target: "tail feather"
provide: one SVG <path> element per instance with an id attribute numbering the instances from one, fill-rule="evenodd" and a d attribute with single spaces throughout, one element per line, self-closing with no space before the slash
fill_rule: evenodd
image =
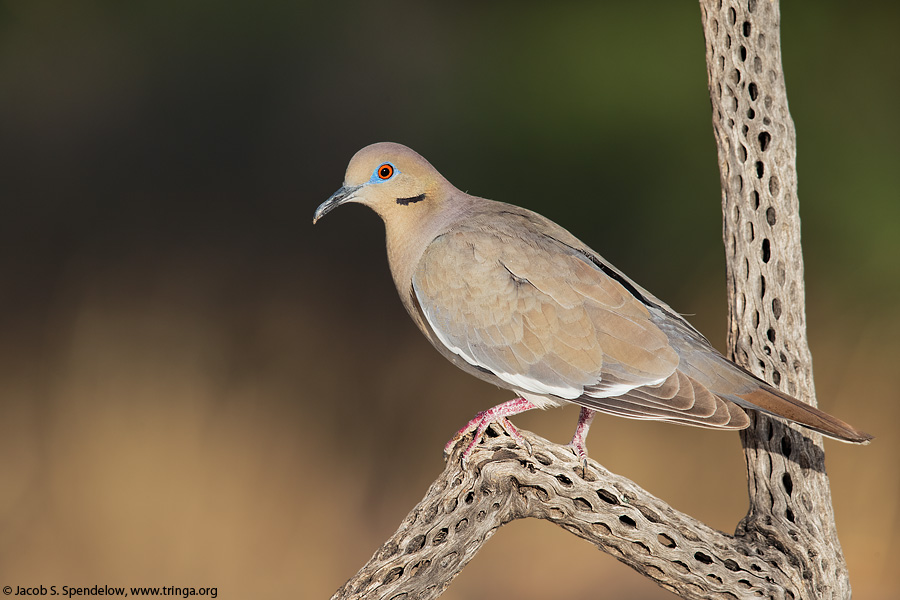
<path id="1" fill-rule="evenodd" d="M 740 405 L 787 419 L 829 437 L 842 441 L 859 444 L 867 444 L 872 440 L 873 436 L 857 429 L 845 422 L 763 383 L 756 389 L 748 392 L 735 394 L 730 398 Z"/>

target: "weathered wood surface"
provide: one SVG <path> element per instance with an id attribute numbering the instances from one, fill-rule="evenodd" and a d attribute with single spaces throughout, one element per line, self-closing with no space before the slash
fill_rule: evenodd
<path id="1" fill-rule="evenodd" d="M 425 498 L 410 512 L 394 535 L 378 550 L 368 564 L 336 593 L 333 598 L 434 598 L 439 596 L 477 551 L 503 525 L 518 518 L 541 518 L 552 522 L 585 539 L 670 590 L 686 598 L 803 598 L 802 573 L 786 553 L 754 536 L 742 538 L 719 532 L 676 510 L 627 479 L 611 473 L 592 460 L 585 471 L 569 447 L 554 444 L 526 431 L 520 431 L 532 445 L 532 453 L 518 445 L 504 433 L 479 446 L 466 469 L 459 468 L 459 446 L 441 476 L 433 483 Z"/>
<path id="2" fill-rule="evenodd" d="M 334 598 L 435 598 L 443 592 L 489 537 L 507 522 L 520 518 L 544 518 L 583 538 L 684 598 L 850 598 L 850 584 L 835 527 L 821 436 L 765 417 L 755 417 L 753 427 L 741 433 L 747 465 L 750 509 L 732 536 L 712 529 L 591 460 L 585 471 L 570 450 L 522 430 L 533 451 L 518 447 L 498 428 L 475 452 L 464 470 L 459 463 L 459 445 L 444 471 L 398 529 L 363 568 L 334 594 Z M 815 403 L 811 362 L 805 330 L 805 305 L 795 164 L 796 138 L 788 108 L 780 52 L 780 14 L 777 2 L 701 0 L 714 128 L 721 176 L 729 306 L 728 345 L 732 358 L 762 378 L 811 403 Z"/>
<path id="3" fill-rule="evenodd" d="M 729 2 L 701 0 L 701 12 L 707 44 L 707 65 L 721 180 L 728 297 L 728 346 L 732 359 L 783 390 L 815 405 L 811 358 L 806 335 L 805 300 L 796 168 L 796 135 L 787 100 L 780 45 L 780 12 L 778 2 L 762 1 Z M 761 416 L 753 427 L 741 433 L 748 473 L 750 510 L 736 531 L 743 537 L 784 549 L 785 558 L 800 570 L 803 598 L 850 598 L 849 580 L 835 525 L 821 437 Z"/>

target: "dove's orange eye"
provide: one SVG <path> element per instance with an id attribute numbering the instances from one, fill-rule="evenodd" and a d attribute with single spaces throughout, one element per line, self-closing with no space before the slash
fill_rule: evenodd
<path id="1" fill-rule="evenodd" d="M 377 175 L 381 180 L 385 180 L 389 179 L 393 176 L 394 172 L 394 168 L 390 163 L 385 163 L 380 166 L 377 171 Z"/>

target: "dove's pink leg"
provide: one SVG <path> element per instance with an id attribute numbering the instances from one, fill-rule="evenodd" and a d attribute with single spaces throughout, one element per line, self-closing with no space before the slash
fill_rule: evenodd
<path id="1" fill-rule="evenodd" d="M 578 422 L 572 439 L 569 445 L 573 448 L 577 457 L 582 464 L 586 464 L 587 459 L 586 438 L 588 432 L 593 418 L 596 411 L 582 406 L 580 413 Z"/>
<path id="2" fill-rule="evenodd" d="M 461 458 L 464 463 L 472 453 L 491 422 L 499 420 L 504 429 L 519 443 L 525 445 L 525 441 L 514 426 L 506 418 L 538 407 L 523 398 L 516 398 L 479 413 L 464 427 L 458 431 L 445 447 L 445 454 L 449 454 L 453 446 L 463 437 L 474 430 L 476 435 L 463 453 Z"/>

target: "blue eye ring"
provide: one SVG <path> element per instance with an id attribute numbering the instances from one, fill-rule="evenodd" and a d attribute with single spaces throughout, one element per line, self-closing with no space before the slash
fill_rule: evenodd
<path id="1" fill-rule="evenodd" d="M 391 162 L 384 162 L 374 170 L 370 179 L 370 183 L 378 183 L 392 179 L 399 171 Z"/>

